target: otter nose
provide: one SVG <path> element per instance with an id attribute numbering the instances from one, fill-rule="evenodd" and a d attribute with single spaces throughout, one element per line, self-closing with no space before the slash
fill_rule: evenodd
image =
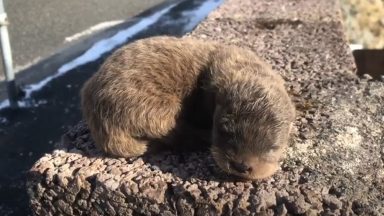
<path id="1" fill-rule="evenodd" d="M 251 167 L 247 165 L 243 162 L 237 162 L 231 161 L 230 164 L 231 168 L 240 173 L 245 173 L 250 172 L 252 171 L 252 167 Z"/>

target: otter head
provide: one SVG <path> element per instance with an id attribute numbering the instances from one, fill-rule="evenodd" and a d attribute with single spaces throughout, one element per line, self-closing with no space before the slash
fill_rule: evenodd
<path id="1" fill-rule="evenodd" d="M 216 109 L 214 114 L 211 152 L 218 166 L 226 172 L 238 176 L 248 179 L 260 179 L 268 177 L 275 173 L 278 169 L 283 153 L 288 141 L 291 125 L 289 118 L 285 118 L 284 111 L 274 104 L 268 102 L 265 97 L 253 102 L 248 101 L 224 103 L 217 103 Z M 288 104 L 287 110 L 291 109 Z"/>

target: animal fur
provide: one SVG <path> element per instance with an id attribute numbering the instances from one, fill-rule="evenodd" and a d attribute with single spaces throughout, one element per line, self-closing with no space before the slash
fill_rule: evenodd
<path id="1" fill-rule="evenodd" d="M 219 166 L 226 172 L 251 179 L 263 178 L 272 175 L 276 170 L 289 136 L 290 128 L 295 116 L 294 107 L 284 87 L 284 80 L 252 52 L 242 48 L 188 38 L 180 38 L 160 36 L 136 41 L 119 49 L 110 56 L 96 73 L 86 82 L 81 91 L 81 102 L 83 115 L 89 127 L 93 138 L 97 146 L 108 154 L 120 157 L 138 156 L 162 146 L 172 147 L 202 145 L 210 148 L 213 156 Z"/>

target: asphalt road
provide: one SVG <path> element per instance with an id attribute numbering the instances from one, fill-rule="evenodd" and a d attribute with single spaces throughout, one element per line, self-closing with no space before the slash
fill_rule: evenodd
<path id="1" fill-rule="evenodd" d="M 125 20 L 155 5 L 165 1 L 165 0 L 83 0 L 35 0 L 31 1 L 27 0 L 4 0 L 5 7 L 10 23 L 9 29 L 10 33 L 15 70 L 21 70 L 27 66 L 47 57 L 58 50 L 70 44 L 71 43 L 65 42 L 66 38 L 70 37 L 91 27 L 101 23 L 113 21 Z M 0 80 L 4 79 L 2 63 L 1 61 L 0 70 Z"/>

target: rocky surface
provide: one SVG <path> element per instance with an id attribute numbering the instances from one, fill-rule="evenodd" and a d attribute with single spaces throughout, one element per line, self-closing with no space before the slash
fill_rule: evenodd
<path id="1" fill-rule="evenodd" d="M 129 159 L 107 157 L 95 149 L 87 127 L 82 122 L 64 135 L 61 147 L 37 161 L 30 171 L 28 185 L 32 208 L 36 215 L 62 214 L 77 215 L 83 214 L 92 215 L 320 215 L 384 215 L 384 209 L 384 98 L 384 83 L 374 81 L 369 77 L 356 78 L 354 63 L 343 33 L 339 10 L 334 1 L 324 0 L 300 0 L 276 1 L 228 0 L 186 37 L 204 38 L 251 48 L 274 67 L 287 80 L 287 86 L 297 106 L 298 114 L 295 130 L 285 161 L 281 165 L 281 170 L 268 180 L 250 182 L 223 175 L 219 170 L 208 152 L 198 152 L 177 154 L 169 152 Z"/>

